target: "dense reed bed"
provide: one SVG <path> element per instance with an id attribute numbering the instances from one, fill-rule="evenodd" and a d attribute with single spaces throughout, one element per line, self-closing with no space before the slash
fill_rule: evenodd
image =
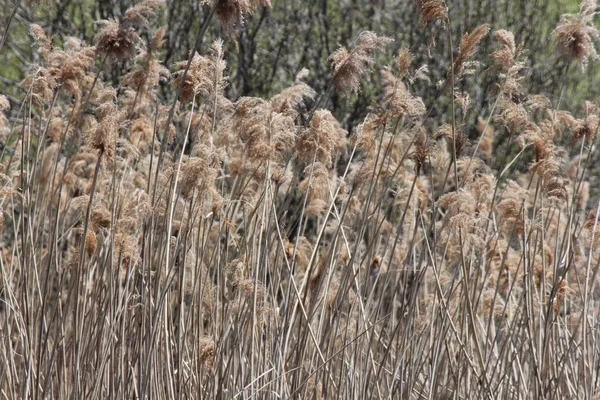
<path id="1" fill-rule="evenodd" d="M 562 97 L 551 98 L 524 90 L 527 51 L 513 33 L 484 24 L 453 38 L 447 6 L 442 0 L 416 0 L 422 30 L 436 23 L 450 44 L 446 60 L 431 60 L 448 68 L 440 81 L 431 83 L 427 64 L 417 65 L 409 48 L 390 54 L 391 39 L 366 30 L 321 61 L 330 67 L 330 77 L 319 92 L 305 82 L 311 72 L 303 68 L 288 87 L 269 97 L 227 97 L 228 73 L 223 46 L 248 16 L 270 6 L 268 0 L 219 0 L 203 6 L 210 10 L 188 57 L 168 66 L 160 61 L 166 29 L 152 27 L 162 0 L 143 0 L 115 20 L 100 21 L 94 44 L 72 37 L 58 44 L 37 24 L 30 27 L 39 61 L 20 85 L 23 96 L 20 104 L 0 96 L 1 173 L 0 334 L 0 398 L 245 398 L 367 399 L 372 398 L 546 398 L 598 398 L 598 315 L 600 303 L 600 202 L 589 196 L 591 170 L 597 146 L 600 106 L 593 98 L 581 109 L 570 109 Z M 577 14 L 563 15 L 548 44 L 577 71 L 596 59 L 595 0 L 584 0 Z M 350 100 L 374 80 L 383 88 L 361 124 L 348 131 L 327 107 L 332 94 Z M 489 107 L 475 111 L 462 84 L 483 72 L 492 78 Z M 415 94 L 415 87 L 426 88 L 448 110 L 441 114 Z M 210 24 L 221 24 L 224 37 L 207 44 L 203 38 Z M 130 66 L 115 84 L 107 69 L 126 60 Z M 494 41 L 492 54 L 478 52 L 482 39 Z"/>

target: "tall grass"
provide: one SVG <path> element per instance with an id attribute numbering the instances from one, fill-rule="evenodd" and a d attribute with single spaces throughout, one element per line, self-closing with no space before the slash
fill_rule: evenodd
<path id="1" fill-rule="evenodd" d="M 600 123 L 600 105 L 587 101 L 585 109 L 566 111 L 562 99 L 524 92 L 524 49 L 509 30 L 494 30 L 495 52 L 479 54 L 479 43 L 491 33 L 486 23 L 459 38 L 441 37 L 450 42 L 446 74 L 440 83 L 429 82 L 427 65 L 415 65 L 410 50 L 404 49 L 384 67 L 374 59 L 387 56 L 390 40 L 367 30 L 330 56 L 331 76 L 320 94 L 304 82 L 310 72 L 302 69 L 292 85 L 271 98 L 227 98 L 228 73 L 221 40 L 202 45 L 207 26 L 221 20 L 229 39 L 248 14 L 268 5 L 268 1 L 216 1 L 189 57 L 168 68 L 159 62 L 166 29 L 152 31 L 146 44 L 141 38 L 162 1 L 145 0 L 125 12 L 121 20 L 103 21 L 93 47 L 71 37 L 59 48 L 38 25 L 31 26 L 40 62 L 22 83 L 23 101 L 19 106 L 0 96 L 1 176 L 0 398 L 459 398 L 596 398 L 598 394 L 598 349 L 600 202 L 589 202 L 589 179 Z M 562 54 L 577 61 L 582 69 L 597 56 L 594 46 L 598 36 L 592 22 L 597 3 L 586 0 L 577 14 L 563 17 L 553 35 Z M 333 91 L 349 98 L 358 94 L 375 68 L 385 89 L 361 125 L 349 133 L 326 107 Z M 485 70 L 496 81 L 489 108 L 481 111 L 477 125 L 464 118 L 472 104 L 460 83 Z M 439 0 L 416 1 L 424 22 L 452 26 L 445 3 Z M 443 121 L 432 117 L 432 105 L 413 94 L 415 85 L 426 85 L 450 106 Z M 132 65 L 116 87 L 103 71 L 124 59 Z M 161 97 L 159 83 L 169 81 L 171 98 Z"/>

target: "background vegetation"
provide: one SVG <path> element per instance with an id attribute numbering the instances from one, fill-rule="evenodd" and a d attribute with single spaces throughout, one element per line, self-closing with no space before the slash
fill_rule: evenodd
<path id="1" fill-rule="evenodd" d="M 303 2 L 283 1 L 273 2 L 272 6 L 245 17 L 245 22 L 225 41 L 225 52 L 231 78 L 226 92 L 233 100 L 243 96 L 271 96 L 292 83 L 300 69 L 307 68 L 310 72 L 305 81 L 319 92 L 325 90 L 330 72 L 326 59 L 340 45 L 350 45 L 361 31 L 370 30 L 394 39 L 394 43 L 387 49 L 387 54 L 393 54 L 403 47 L 409 48 L 414 56 L 416 65 L 428 65 L 432 82 L 437 82 L 448 69 L 449 42 L 442 34 L 444 29 L 439 21 L 425 27 L 413 2 L 381 0 L 360 2 L 347 1 L 310 0 Z M 584 74 L 576 70 L 566 71 L 569 63 L 557 56 L 550 34 L 562 14 L 576 12 L 579 3 L 573 0 L 528 1 L 522 0 L 502 0 L 494 2 L 463 0 L 454 2 L 449 9 L 452 35 L 457 38 L 485 21 L 493 29 L 510 29 L 527 50 L 526 89 L 552 98 L 558 96 L 563 82 L 567 82 L 563 95 L 566 101 L 581 105 L 585 98 L 592 98 L 598 94 L 598 65 L 592 64 Z M 20 98 L 16 88 L 35 59 L 32 49 L 32 39 L 28 34 L 30 22 L 37 22 L 58 45 L 68 37 L 75 36 L 91 44 L 98 31 L 98 20 L 120 18 L 134 2 L 129 0 L 77 1 L 65 0 L 56 5 L 24 6 L 19 8 L 13 20 L 6 45 L 8 49 L 0 56 L 2 60 L 0 89 L 4 94 Z M 156 26 L 167 26 L 167 34 L 162 63 L 169 67 L 187 56 L 210 10 L 199 1 L 177 1 L 169 1 L 155 19 Z M 372 79 L 372 84 L 361 87 L 361 95 L 348 100 L 333 94 L 326 105 L 347 128 L 354 126 L 366 115 L 367 109 L 377 98 L 379 85 L 377 79 Z M 485 95 L 491 78 L 482 73 L 461 84 L 461 89 L 469 91 L 476 110 L 489 105 Z M 115 84 L 120 75 L 130 67 L 132 59 L 104 66 Z M 211 24 L 203 38 L 203 46 L 227 34 L 219 24 Z M 427 102 L 435 97 L 427 85 L 417 85 L 414 91 Z M 8 1 L 0 12 L 1 20 L 8 21 L 15 7 Z M 481 44 L 483 53 L 491 52 L 492 41 L 486 38 Z M 445 114 L 447 103 L 439 106 L 434 115 Z M 147 29 L 142 29 L 142 38 L 149 39 Z M 161 95 L 170 96 L 167 89 Z"/>

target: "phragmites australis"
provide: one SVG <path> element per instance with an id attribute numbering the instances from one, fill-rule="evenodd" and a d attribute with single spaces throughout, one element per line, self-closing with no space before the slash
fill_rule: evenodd
<path id="1" fill-rule="evenodd" d="M 96 46 L 98 50 L 115 60 L 120 60 L 128 58 L 132 56 L 135 50 L 135 45 L 140 38 L 133 27 L 124 28 L 115 20 L 106 20 L 99 23 L 104 26 L 96 38 Z"/>
<path id="2" fill-rule="evenodd" d="M 315 162 L 305 168 L 304 173 L 305 178 L 300 183 L 298 187 L 300 193 L 306 194 L 307 202 L 305 213 L 308 215 L 316 216 L 321 214 L 326 210 L 330 203 L 330 187 L 329 170 L 325 165 L 319 162 Z"/>
<path id="3" fill-rule="evenodd" d="M 279 113 L 295 118 L 306 109 L 306 104 L 308 101 L 313 100 L 316 95 L 316 91 L 303 81 L 308 76 L 309 72 L 305 67 L 296 75 L 295 84 L 290 87 L 283 90 L 278 94 L 271 98 L 271 102 L 273 110 Z"/>
<path id="4" fill-rule="evenodd" d="M 421 130 L 417 133 L 417 137 L 414 144 L 414 150 L 411 154 L 411 158 L 415 164 L 415 169 L 418 173 L 425 162 L 429 153 L 430 149 L 430 145 L 427 134 L 426 130 L 422 127 Z"/>
<path id="5" fill-rule="evenodd" d="M 312 245 L 309 239 L 304 236 L 299 236 L 295 243 L 290 242 L 286 242 L 285 249 L 285 255 L 289 262 L 296 261 L 296 272 L 300 271 L 304 273 L 309 265 L 311 255 L 313 250 Z"/>
<path id="6" fill-rule="evenodd" d="M 495 117 L 496 120 L 504 124 L 510 134 L 514 134 L 518 132 L 524 132 L 537 129 L 534 123 L 529 120 L 529 116 L 523 104 L 517 104 L 507 97 L 503 96 L 499 102 L 502 110 L 500 114 Z"/>
<path id="7" fill-rule="evenodd" d="M 447 8 L 444 0 L 414 0 L 422 16 L 423 24 L 427 24 L 430 20 L 437 19 L 444 19 L 447 15 Z"/>
<path id="8" fill-rule="evenodd" d="M 85 85 L 87 74 L 92 65 L 95 48 L 84 46 L 78 38 L 69 38 L 64 45 L 64 50 L 56 50 L 51 53 L 49 57 L 49 65 L 50 73 L 55 76 L 58 84 L 68 93 L 72 95 L 76 98 L 80 98 L 81 94 L 81 87 Z"/>
<path id="9" fill-rule="evenodd" d="M 7 96 L 1 95 L 0 96 L 0 112 L 2 112 L 6 111 L 10 109 L 10 103 L 6 97 Z"/>
<path id="10" fill-rule="evenodd" d="M 236 28 L 244 23 L 246 16 L 253 13 L 259 6 L 270 7 L 270 0 L 214 0 L 215 12 L 225 31 L 232 34 Z M 208 3 L 212 0 L 204 0 L 203 3 Z"/>
<path id="11" fill-rule="evenodd" d="M 393 117 L 400 117 L 404 116 L 415 117 L 423 115 L 426 111 L 425 106 L 421 98 L 412 95 L 403 80 L 407 75 L 413 58 L 407 49 L 402 49 L 399 54 L 396 61 L 396 69 L 388 66 L 383 68 L 381 72 L 383 80 L 384 93 L 383 102 L 389 110 Z M 414 79 L 422 79 L 427 80 L 427 67 L 422 67 L 416 73 Z"/>
<path id="12" fill-rule="evenodd" d="M 106 158 L 112 158 L 116 147 L 116 141 L 118 134 L 118 125 L 121 116 L 116 103 L 116 91 L 111 88 L 105 90 L 100 93 L 99 104 L 96 111 L 97 117 L 97 122 L 92 132 L 88 133 L 87 141 L 89 146 L 94 149 L 99 150 Z"/>
<path id="13" fill-rule="evenodd" d="M 436 139 L 442 137 L 448 137 L 448 145 L 454 158 L 454 151 L 451 149 L 455 149 L 456 158 L 458 158 L 468 149 L 470 145 L 470 141 L 466 135 L 462 130 L 458 128 L 454 128 L 449 124 L 444 124 L 437 130 L 433 137 Z"/>
<path id="14" fill-rule="evenodd" d="M 270 160 L 280 164 L 283 159 L 283 153 L 292 149 L 295 143 L 296 135 L 296 129 L 292 118 L 283 114 L 274 111 L 270 101 L 252 97 L 243 97 L 237 102 L 235 111 L 232 117 L 232 130 L 246 147 L 245 156 L 252 161 L 265 161 Z"/>
<path id="15" fill-rule="evenodd" d="M 333 82 L 338 91 L 348 94 L 352 93 L 356 94 L 359 90 L 361 80 L 365 76 L 368 67 L 374 64 L 374 54 L 393 41 L 393 39 L 385 37 L 379 37 L 374 32 L 366 31 L 360 34 L 358 38 L 358 42 L 352 51 L 348 51 L 345 47 L 341 47 L 332 53 L 329 58 L 333 72 Z"/>
<path id="16" fill-rule="evenodd" d="M 49 103 L 52 99 L 54 92 L 58 85 L 56 79 L 48 68 L 42 66 L 36 69 L 35 72 L 28 74 L 20 84 L 20 86 L 28 90 L 28 94 L 35 105 L 40 105 Z M 40 55 L 45 64 L 52 50 L 51 40 L 49 40 L 40 26 L 33 23 L 30 27 L 30 33 L 36 44 Z"/>
<path id="17" fill-rule="evenodd" d="M 30 34 L 33 38 L 38 49 L 39 54 L 45 59 L 52 50 L 52 43 L 50 39 L 46 35 L 43 29 L 40 25 L 36 24 L 30 24 Z"/>
<path id="18" fill-rule="evenodd" d="M 402 48 L 399 52 L 396 61 L 396 65 L 398 72 L 398 77 L 403 78 L 407 75 L 411 66 L 413 60 L 413 56 L 407 48 Z"/>
<path id="19" fill-rule="evenodd" d="M 30 28 L 30 33 L 34 40 L 42 60 L 42 66 L 25 78 L 21 85 L 28 89 L 34 103 L 38 104 L 45 104 L 49 103 L 56 89 L 60 88 L 73 97 L 77 103 L 80 99 L 82 87 L 86 86 L 86 80 L 88 76 L 88 72 L 93 62 L 95 51 L 93 47 L 84 46 L 79 39 L 72 37 L 65 39 L 63 49 L 53 48 L 51 40 L 45 34 L 40 25 L 32 24 Z"/>
<path id="20" fill-rule="evenodd" d="M 483 24 L 476 27 L 472 32 L 464 34 L 461 38 L 458 50 L 458 54 L 454 61 L 454 75 L 456 79 L 464 75 L 467 75 L 473 73 L 473 69 L 469 68 L 468 60 L 478 51 L 478 46 L 482 39 L 488 34 L 490 27 L 488 24 Z"/>
<path id="21" fill-rule="evenodd" d="M 488 163 L 492 161 L 493 146 L 494 138 L 494 127 L 479 115 L 477 122 L 476 128 L 480 136 L 478 147 L 479 153 L 482 157 Z"/>
<path id="22" fill-rule="evenodd" d="M 499 200 L 498 200 L 495 208 L 498 214 L 500 225 L 505 234 L 510 235 L 513 227 L 517 230 L 517 233 L 522 232 L 524 228 L 523 211 L 523 207 L 527 207 L 526 201 L 529 196 L 529 192 L 515 181 L 509 180 L 506 184 Z"/>
<path id="23" fill-rule="evenodd" d="M 96 37 L 96 47 L 98 51 L 116 61 L 123 60 L 130 57 L 134 54 L 136 45 L 140 39 L 137 29 L 147 24 L 147 17 L 155 15 L 155 9 L 164 3 L 164 0 L 145 0 L 126 11 L 121 21 L 117 21 L 116 19 L 102 20 L 98 22 L 103 27 Z"/>
<path id="24" fill-rule="evenodd" d="M 167 68 L 160 64 L 156 57 L 156 54 L 164 44 L 164 39 L 166 32 L 166 25 L 157 30 L 152 40 L 149 50 L 140 54 L 137 58 L 137 62 L 128 73 L 123 76 L 122 83 L 135 90 L 139 97 L 143 97 L 152 91 L 152 89 L 158 85 L 160 80 L 168 78 L 170 73 Z"/>
<path id="25" fill-rule="evenodd" d="M 476 203 L 473 193 L 464 188 L 460 188 L 459 190 L 442 195 L 438 200 L 438 206 L 445 211 L 443 222 L 445 225 L 451 228 L 455 227 L 462 228 L 466 231 L 471 229 L 476 217 L 475 209 Z"/>
<path id="26" fill-rule="evenodd" d="M 440 243 L 444 243 L 444 246 L 448 246 L 446 256 L 450 260 L 457 260 L 460 253 L 467 254 L 475 249 L 481 249 L 485 247 L 485 242 L 482 238 L 482 231 L 481 224 L 484 220 L 483 216 L 477 212 L 477 203 L 473 192 L 464 188 L 460 188 L 459 190 L 447 193 L 441 196 L 438 200 L 438 206 L 445 211 L 443 219 L 439 222 L 440 226 L 440 233 L 443 239 Z M 452 263 L 448 266 L 452 267 Z"/>
<path id="27" fill-rule="evenodd" d="M 499 71 L 499 82 L 500 92 L 512 98 L 518 98 L 524 96 L 521 82 L 523 78 L 519 73 L 525 66 L 525 62 L 519 59 L 525 50 L 521 44 L 516 45 L 514 36 L 512 32 L 505 30 L 499 30 L 494 33 L 494 38 L 499 44 L 499 48 L 491 54 L 492 63 L 491 70 Z"/>
<path id="28" fill-rule="evenodd" d="M 199 362 L 203 365 L 212 370 L 214 359 L 215 351 L 215 344 L 213 340 L 209 337 L 201 337 L 199 340 Z"/>
<path id="29" fill-rule="evenodd" d="M 595 136 L 597 136 L 600 126 L 600 110 L 597 104 L 587 101 L 584 104 L 585 117 L 581 119 L 576 119 L 571 126 L 571 138 L 575 141 L 582 139 L 592 141 Z"/>
<path id="30" fill-rule="evenodd" d="M 535 159 L 530 168 L 537 173 L 542 179 L 542 187 L 543 191 L 549 198 L 553 198 L 557 200 L 564 200 L 566 197 L 566 191 L 564 181 L 562 176 L 560 162 L 557 156 L 557 149 L 553 142 L 554 132 L 554 125 L 552 121 L 548 119 L 541 122 L 539 129 L 529 131 L 520 138 L 522 141 L 527 140 L 533 145 L 535 155 Z"/>
<path id="31" fill-rule="evenodd" d="M 202 99 L 205 104 L 214 104 L 216 107 L 215 99 L 217 102 L 221 99 L 226 82 L 226 80 L 223 75 L 226 67 L 226 63 L 223 59 L 223 42 L 219 39 L 212 44 L 209 56 L 201 56 L 197 53 L 193 55 L 189 69 L 185 75 L 185 69 L 188 61 L 182 61 L 174 64 L 179 70 L 173 73 L 174 78 L 172 85 L 176 88 L 181 86 L 179 100 L 183 102 L 188 101 L 198 95 L 202 96 Z"/>
<path id="32" fill-rule="evenodd" d="M 556 40 L 557 46 L 563 53 L 577 60 L 579 65 L 582 70 L 586 67 L 589 59 L 600 59 L 594 44 L 600 40 L 600 35 L 592 20 L 596 14 L 597 0 L 582 0 L 579 12 L 576 14 L 568 14 L 562 15 L 558 25 L 553 32 Z"/>
<path id="33" fill-rule="evenodd" d="M 523 50 L 521 45 L 516 46 L 514 34 L 512 32 L 505 30 L 499 30 L 494 33 L 493 37 L 499 44 L 499 48 L 489 56 L 493 59 L 493 67 L 502 72 L 507 72 L 510 68 L 514 66 L 518 58 L 522 54 Z"/>
<path id="34" fill-rule="evenodd" d="M 600 257 L 600 241 L 593 150 L 600 123 L 600 106 L 580 99 L 578 90 L 557 91 L 553 74 L 540 94 L 538 82 L 528 86 L 529 70 L 519 38 L 505 30 L 494 31 L 485 68 L 472 76 L 489 28 L 483 25 L 437 51 L 423 64 L 429 45 L 413 34 L 410 49 L 400 49 L 387 66 L 376 64 L 388 39 L 352 30 L 360 20 L 349 24 L 343 44 L 323 69 L 317 64 L 329 56 L 310 43 L 289 59 L 285 52 L 310 24 L 301 23 L 279 37 L 265 37 L 265 24 L 282 14 L 261 9 L 268 2 L 208 0 L 203 13 L 210 38 L 229 27 L 239 40 L 241 55 L 229 54 L 226 42 L 205 43 L 202 51 L 180 54 L 194 39 L 179 36 L 183 9 L 172 3 L 167 28 L 151 29 L 145 23 L 160 1 L 129 0 L 136 6 L 118 16 L 112 51 L 130 50 L 133 56 L 111 68 L 104 59 L 119 59 L 62 34 L 59 41 L 34 25 L 30 28 L 37 44 L 31 54 L 39 60 L 20 99 L 14 90 L 0 97 L 0 244 L 0 311 L 14 337 L 1 338 L 13 377 L 27 369 L 27 337 L 20 339 L 21 318 L 10 310 L 36 310 L 31 336 L 43 338 L 38 363 L 31 363 L 32 387 L 48 387 L 52 394 L 139 397 L 209 396 L 216 387 L 224 394 L 285 393 L 289 398 L 373 393 L 375 397 L 409 397 L 415 385 L 393 385 L 394 381 L 411 383 L 417 370 L 429 397 L 468 396 L 484 376 L 483 394 L 529 396 L 547 391 L 562 397 L 582 393 L 580 359 L 593 358 L 596 342 L 567 360 L 559 338 L 568 338 L 580 350 L 578 334 L 593 336 L 585 301 L 597 313 L 600 291 L 593 269 Z M 445 0 L 414 0 L 430 29 L 457 33 L 461 21 L 448 17 Z M 548 387 L 537 387 L 528 331 L 546 340 L 542 371 L 550 371 Z M 527 381 L 522 385 L 521 369 L 501 371 L 503 354 L 494 351 L 496 342 L 523 344 L 518 359 Z M 453 382 L 455 360 L 472 361 L 477 371 Z M 225 59 L 239 65 L 245 53 L 259 70 L 237 69 L 229 79 Z M 281 68 L 257 82 L 266 56 Z M 438 369 L 423 367 L 423 356 L 438 348 Z M 262 13 L 249 30 L 237 29 L 250 12 Z M 0 386 L 11 397 L 19 397 L 22 388 L 9 382 Z M 160 61 L 166 36 L 171 47 L 164 49 L 174 79 Z M 389 384 L 375 380 L 379 370 L 395 374 Z M 574 309 L 587 326 L 568 327 Z M 428 78 L 443 79 L 449 90 L 440 93 Z M 418 332 L 443 332 L 451 332 L 438 342 Z M 225 28 L 214 27 L 220 12 L 229 13 Z M 327 10 L 327 19 L 345 15 L 337 6 Z M 297 368 L 287 369 L 291 386 L 282 381 L 289 359 Z M 378 84 L 367 87 L 371 71 L 377 73 Z M 118 355 L 104 366 L 100 353 Z M 134 39 L 118 43 L 119 30 Z M 267 46 L 252 53 L 252 40 Z M 421 25 L 415 5 L 411 23 Z M 581 103 L 585 106 L 567 111 L 558 108 Z M 519 31 L 528 44 L 538 38 Z M 393 354 L 405 354 L 402 369 Z M 565 366 L 566 372 L 555 378 L 551 372 Z M 358 380 L 346 371 L 363 371 Z M 301 67 L 317 63 L 314 73 Z"/>
<path id="35" fill-rule="evenodd" d="M 205 145 L 195 147 L 195 151 L 200 154 L 196 157 L 190 157 L 185 163 L 182 168 L 181 181 L 182 195 L 187 198 L 192 194 L 194 189 L 198 189 L 198 193 L 210 193 L 214 194 L 218 193 L 213 185 L 217 175 L 217 168 L 222 160 L 222 155 L 212 147 Z"/>
<path id="36" fill-rule="evenodd" d="M 10 103 L 6 97 L 2 95 L 0 95 L 0 137 L 4 137 L 4 130 L 7 129 L 8 125 L 8 120 L 4 114 L 7 110 L 10 110 Z"/>
<path id="37" fill-rule="evenodd" d="M 338 150 L 346 149 L 346 131 L 342 129 L 339 123 L 329 111 L 320 109 L 315 112 L 308 128 L 301 133 L 296 146 L 297 154 L 299 159 L 308 164 L 314 160 L 327 166 L 331 167 Z"/>

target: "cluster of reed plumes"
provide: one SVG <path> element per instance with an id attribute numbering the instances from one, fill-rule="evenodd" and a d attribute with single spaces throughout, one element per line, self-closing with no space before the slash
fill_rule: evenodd
<path id="1" fill-rule="evenodd" d="M 159 62 L 165 29 L 152 30 L 148 44 L 140 38 L 162 1 L 146 0 L 127 11 L 120 20 L 103 21 L 93 47 L 71 37 L 59 49 L 38 25 L 31 26 L 40 60 L 22 83 L 23 104 L 13 106 L 0 96 L 0 133 L 5 145 L 0 158 L 2 247 L 0 255 L 0 398 L 484 398 L 591 398 L 598 395 L 598 313 L 600 309 L 600 203 L 589 202 L 589 170 L 595 153 L 600 119 L 600 105 L 589 101 L 583 110 L 564 111 L 561 100 L 524 92 L 525 50 L 511 32 L 481 25 L 462 36 L 447 59 L 448 73 L 440 83 L 429 83 L 427 67 L 414 65 L 410 51 L 403 48 L 388 66 L 378 67 L 374 59 L 388 55 L 390 40 L 368 31 L 330 55 L 331 79 L 322 94 L 303 82 L 310 72 L 302 69 L 292 85 L 271 98 L 226 98 L 227 70 L 220 40 L 168 68 Z M 577 15 L 565 16 L 553 33 L 560 53 L 584 66 L 595 54 L 594 1 L 586 0 Z M 385 91 L 358 128 L 348 133 L 325 106 L 331 91 L 352 97 L 377 69 Z M 461 81 L 485 70 L 497 80 L 489 108 L 476 122 L 466 120 L 470 95 L 459 90 Z M 218 0 L 207 5 L 229 33 L 268 0 Z M 413 85 L 429 85 L 438 96 L 453 99 L 443 121 L 430 118 L 431 107 L 412 92 Z M 442 0 L 419 0 L 424 23 L 452 24 Z M 105 79 L 101 69 L 126 59 L 132 65 L 115 88 Z M 495 51 L 489 55 L 477 53 L 480 41 L 495 40 Z M 168 82 L 173 97 L 166 101 L 159 93 L 160 82 Z"/>

